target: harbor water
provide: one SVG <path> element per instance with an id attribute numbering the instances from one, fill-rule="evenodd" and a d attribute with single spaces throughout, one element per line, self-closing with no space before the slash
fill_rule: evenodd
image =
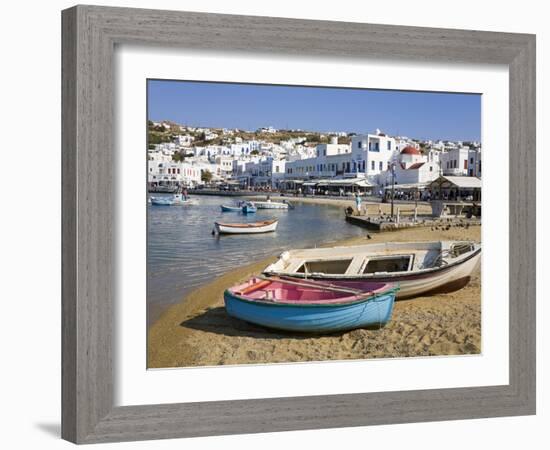
<path id="1" fill-rule="evenodd" d="M 149 322 L 155 319 L 163 309 L 172 304 L 180 302 L 188 292 L 232 269 L 293 248 L 307 248 L 365 234 L 364 230 L 344 221 L 342 209 L 334 206 L 295 203 L 295 209 L 283 210 L 260 210 L 256 213 L 247 215 L 237 212 L 221 213 L 220 204 L 234 204 L 241 199 L 215 196 L 192 196 L 198 203 L 194 205 L 176 206 L 160 206 L 148 205 L 147 260 L 147 301 Z M 279 219 L 277 230 L 271 233 L 252 235 L 212 235 L 215 221 L 234 222 L 252 222 L 271 218 Z"/>

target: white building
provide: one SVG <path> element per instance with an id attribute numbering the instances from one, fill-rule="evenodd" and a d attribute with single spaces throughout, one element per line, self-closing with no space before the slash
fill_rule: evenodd
<path id="1" fill-rule="evenodd" d="M 469 173 L 469 156 L 470 151 L 469 147 L 460 147 L 446 146 L 446 150 L 441 153 L 441 166 L 443 175 L 456 176 L 467 176 Z"/>
<path id="2" fill-rule="evenodd" d="M 303 179 L 341 177 L 365 177 L 377 183 L 379 175 L 388 169 L 393 159 L 395 150 L 395 140 L 381 133 L 379 134 L 368 134 L 353 136 L 350 145 L 344 144 L 335 144 L 334 140 L 329 144 L 318 144 L 316 157 L 297 160 L 286 163 L 286 178 Z"/>
<path id="3" fill-rule="evenodd" d="M 481 166 L 481 148 L 469 149 L 468 156 L 469 159 L 468 164 L 468 176 L 478 177 L 482 177 L 481 171 L 482 173 Z"/>
<path id="4" fill-rule="evenodd" d="M 269 133 L 273 134 L 278 132 L 278 130 L 271 126 L 267 126 L 269 127 L 263 127 L 258 130 L 261 133 Z"/>
<path id="5" fill-rule="evenodd" d="M 176 185 L 189 187 L 193 187 L 201 183 L 201 171 L 199 167 L 191 163 L 170 161 L 171 162 L 148 160 L 148 181 L 150 185 Z"/>
<path id="6" fill-rule="evenodd" d="M 399 152 L 399 156 L 396 158 L 394 168 L 395 184 L 425 184 L 430 182 L 437 178 L 440 174 L 439 152 L 435 151 L 430 151 L 424 156 L 417 147 L 407 146 Z M 379 177 L 379 184 L 387 186 L 392 183 L 392 170 L 388 170 Z"/>
<path id="7" fill-rule="evenodd" d="M 148 151 L 148 161 L 167 162 L 171 162 L 173 159 L 173 154 L 176 153 L 172 150 L 166 150 L 154 149 Z"/>
<path id="8" fill-rule="evenodd" d="M 233 171 L 233 158 L 226 156 L 216 156 L 214 160 L 215 161 L 216 169 L 215 174 L 224 179 L 231 178 Z"/>
<path id="9" fill-rule="evenodd" d="M 378 176 L 389 168 L 392 161 L 395 159 L 396 145 L 395 139 L 382 133 L 377 134 L 370 134 L 353 136 L 351 142 L 353 161 L 352 168 L 352 172 L 362 174 L 374 183 L 378 182 Z"/>
<path id="10" fill-rule="evenodd" d="M 191 146 L 193 141 L 194 141 L 194 137 L 189 135 L 178 135 L 176 138 L 176 143 L 181 146 L 186 147 L 187 147 Z"/>
<path id="11" fill-rule="evenodd" d="M 285 178 L 285 167 L 286 161 L 281 159 L 276 159 L 272 157 L 268 157 L 255 161 L 250 161 L 245 164 L 245 169 L 238 177 L 242 184 L 249 186 L 257 186 L 277 188 L 282 180 Z"/>
<path id="12" fill-rule="evenodd" d="M 218 134 L 214 132 L 205 132 L 204 135 L 204 140 L 207 141 L 212 140 L 218 138 Z"/>

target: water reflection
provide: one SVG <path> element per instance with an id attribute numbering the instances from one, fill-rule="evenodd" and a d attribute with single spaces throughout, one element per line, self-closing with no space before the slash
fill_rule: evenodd
<path id="1" fill-rule="evenodd" d="M 329 206 L 297 204 L 295 210 L 260 210 L 256 213 L 247 215 L 232 212 L 222 213 L 219 205 L 235 203 L 235 199 L 212 196 L 195 196 L 199 204 L 186 206 L 148 206 L 148 222 L 147 301 L 149 306 L 179 302 L 185 294 L 197 287 L 234 268 L 281 252 L 290 248 L 311 247 L 317 244 L 333 241 L 364 234 L 363 230 L 344 221 L 342 209 Z M 220 219 L 227 222 L 251 222 L 268 219 L 276 216 L 280 220 L 276 232 L 256 235 L 234 235 L 212 236 L 213 222 Z"/>

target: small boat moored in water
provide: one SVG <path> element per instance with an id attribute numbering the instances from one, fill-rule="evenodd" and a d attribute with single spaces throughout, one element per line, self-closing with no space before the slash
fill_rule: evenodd
<path id="1" fill-rule="evenodd" d="M 286 201 L 280 202 L 274 202 L 270 200 L 266 200 L 268 201 L 254 201 L 254 205 L 255 205 L 257 209 L 285 209 L 285 210 L 289 209 L 289 205 Z"/>
<path id="2" fill-rule="evenodd" d="M 198 202 L 194 199 L 189 198 L 185 198 L 180 194 L 176 194 L 169 197 L 150 197 L 150 201 L 152 205 L 163 206 L 174 206 L 189 205 L 193 205 Z"/>
<path id="3" fill-rule="evenodd" d="M 273 219 L 258 222 L 244 223 L 229 223 L 215 222 L 215 227 L 213 233 L 222 234 L 253 234 L 271 232 L 275 231 L 279 220 Z"/>
<path id="4" fill-rule="evenodd" d="M 247 202 L 243 204 L 242 208 L 242 212 L 245 214 L 252 213 L 256 213 L 257 211 L 257 209 L 254 203 L 250 202 Z"/>
<path id="5" fill-rule="evenodd" d="M 341 331 L 357 328 L 373 327 L 382 328 L 391 318 L 395 296 L 398 286 L 392 283 L 382 283 L 343 281 L 332 283 L 304 280 L 288 279 L 275 277 L 271 278 L 261 276 L 252 278 L 245 283 L 227 289 L 224 294 L 225 309 L 230 316 L 265 327 L 288 331 L 322 333 Z"/>
<path id="6" fill-rule="evenodd" d="M 293 250 L 284 252 L 277 261 L 266 268 L 264 274 L 319 280 L 355 280 L 381 282 L 399 282 L 400 288 L 397 299 L 454 291 L 462 288 L 468 284 L 474 271 L 480 266 L 481 256 L 481 244 L 468 241 L 437 241 L 433 242 L 392 242 L 345 247 Z"/>
<path id="7" fill-rule="evenodd" d="M 240 201 L 237 205 L 220 205 L 221 211 L 224 212 L 241 212 L 242 210 L 242 206 Z"/>

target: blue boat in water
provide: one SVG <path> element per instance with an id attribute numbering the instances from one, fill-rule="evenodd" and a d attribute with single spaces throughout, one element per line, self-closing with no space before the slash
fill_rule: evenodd
<path id="1" fill-rule="evenodd" d="M 395 296 L 398 289 L 397 284 L 348 281 L 324 282 L 285 278 L 254 277 L 245 283 L 227 289 L 224 294 L 225 307 L 228 315 L 258 325 L 274 329 L 297 332 L 327 333 L 360 328 L 382 328 L 391 318 Z"/>
<path id="2" fill-rule="evenodd" d="M 253 203 L 249 202 L 246 202 L 242 207 L 242 212 L 245 214 L 251 213 L 255 213 L 257 212 L 257 208 L 256 207 Z"/>
<path id="3" fill-rule="evenodd" d="M 230 205 L 220 205 L 221 211 L 224 212 L 241 212 L 242 210 L 242 206 L 239 204 L 234 206 Z"/>

